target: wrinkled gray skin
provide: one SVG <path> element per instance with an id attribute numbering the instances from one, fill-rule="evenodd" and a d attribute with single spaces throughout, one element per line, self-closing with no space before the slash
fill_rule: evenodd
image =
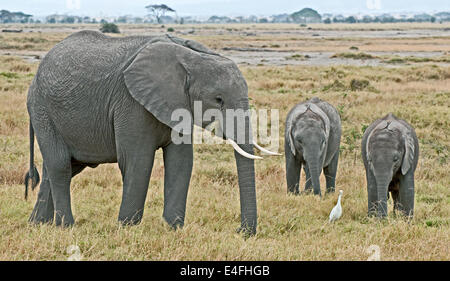
<path id="1" fill-rule="evenodd" d="M 156 149 L 163 148 L 165 168 L 163 218 L 174 228 L 184 226 L 186 202 L 193 162 L 193 144 L 174 144 L 171 140 L 171 133 L 178 122 L 170 120 L 173 110 L 183 108 L 192 111 L 194 101 L 203 101 L 203 112 L 209 109 L 220 109 L 225 114 L 226 109 L 249 109 L 247 84 L 238 68 L 232 61 L 217 54 L 196 42 L 168 36 L 111 38 L 97 32 L 83 31 L 71 35 L 53 48 L 43 60 L 29 91 L 27 104 L 31 122 L 30 139 L 32 144 L 34 130 L 43 158 L 43 174 L 37 201 L 30 218 L 32 223 L 50 223 L 55 220 L 56 225 L 70 226 L 74 223 L 71 207 L 70 188 L 71 179 L 86 167 L 95 167 L 100 164 L 118 162 L 123 178 L 123 195 L 119 213 L 119 221 L 125 224 L 138 224 L 141 220 Z M 235 152 L 239 182 L 241 207 L 241 230 L 252 234 L 256 233 L 257 219 L 255 188 L 254 161 L 243 157 Z M 33 187 L 39 182 L 37 173 L 32 162 L 27 177 L 33 179 Z M 240 146 L 245 152 L 253 154 L 253 143 L 249 140 Z M 250 123 L 246 122 L 245 129 L 250 131 Z M 209 124 L 197 124 L 204 127 Z"/>
<path id="2" fill-rule="evenodd" d="M 417 165 L 419 154 L 419 149 L 418 140 L 414 130 L 406 121 L 399 119 L 391 113 L 383 118 L 377 120 L 368 127 L 364 134 L 362 142 L 362 156 L 366 172 L 368 196 L 368 215 L 372 216 L 376 215 L 381 218 L 386 217 L 388 212 L 387 207 L 388 192 L 390 192 L 394 201 L 394 213 L 397 209 L 404 215 L 412 217 L 414 208 L 414 173 Z"/>
<path id="3" fill-rule="evenodd" d="M 330 104 L 316 97 L 308 101 L 296 105 L 289 113 L 286 120 L 285 133 L 286 180 L 287 178 L 288 193 L 298 194 L 301 169 L 303 165 L 306 176 L 305 191 L 310 192 L 313 188 L 314 194 L 321 195 L 321 191 L 319 177 L 323 168 L 326 179 L 326 192 L 335 192 L 335 184 L 339 155 L 339 150 L 341 134 L 341 124 L 340 117 L 336 109 Z"/>

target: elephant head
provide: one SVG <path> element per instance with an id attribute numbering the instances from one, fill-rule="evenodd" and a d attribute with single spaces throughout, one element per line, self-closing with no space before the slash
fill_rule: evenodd
<path id="1" fill-rule="evenodd" d="M 415 148 L 414 139 L 409 130 L 403 123 L 393 118 L 388 118 L 383 120 L 372 130 L 368 136 L 366 144 L 366 158 L 368 163 L 368 167 L 371 171 L 375 178 L 377 191 L 377 213 L 379 217 L 383 217 L 387 216 L 387 199 L 389 187 L 394 175 L 400 172 L 402 175 L 406 175 L 413 168 L 414 162 Z M 394 117 L 392 114 L 390 117 Z"/>
<path id="2" fill-rule="evenodd" d="M 172 114 L 177 110 L 186 110 L 193 116 L 190 126 L 197 125 L 205 128 L 214 120 L 206 120 L 195 118 L 193 110 L 196 103 L 201 102 L 201 117 L 207 111 L 212 109 L 221 112 L 223 117 L 223 138 L 227 139 L 234 147 L 239 180 L 241 207 L 241 229 L 252 233 L 256 232 L 257 218 L 255 184 L 254 159 L 261 158 L 254 155 L 254 143 L 252 138 L 249 118 L 242 119 L 236 127 L 231 128 L 226 121 L 230 111 L 239 110 L 247 112 L 249 108 L 247 84 L 237 65 L 230 60 L 214 53 L 198 43 L 171 38 L 171 42 L 159 42 L 147 44 L 133 59 L 124 72 L 124 79 L 131 96 L 142 105 L 160 121 L 170 127 L 174 132 L 182 134 L 186 132 L 181 129 L 179 120 L 173 119 Z M 238 138 L 239 135 L 245 135 L 244 140 Z"/>
<path id="3" fill-rule="evenodd" d="M 328 141 L 330 132 L 330 121 L 327 115 L 316 105 L 312 103 L 306 103 L 300 105 L 290 116 L 291 120 L 287 120 L 287 133 L 289 137 L 287 140 L 293 155 L 300 154 L 309 169 L 310 177 L 312 184 L 315 194 L 320 194 L 320 183 L 319 178 L 325 159 L 327 152 Z"/>

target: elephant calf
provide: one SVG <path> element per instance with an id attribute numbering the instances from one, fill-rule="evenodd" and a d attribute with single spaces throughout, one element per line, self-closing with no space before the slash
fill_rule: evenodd
<path id="1" fill-rule="evenodd" d="M 308 101 L 296 105 L 289 113 L 286 121 L 285 132 L 286 175 L 288 188 L 288 192 L 299 194 L 299 182 L 301 169 L 303 164 L 306 175 L 305 191 L 310 191 L 312 187 L 315 195 L 321 195 L 320 183 L 319 178 L 322 168 L 326 177 L 326 184 L 327 192 L 334 192 L 335 188 L 335 181 L 338 163 L 341 132 L 341 122 L 340 117 L 336 109 L 330 104 L 316 97 Z"/>
<path id="2" fill-rule="evenodd" d="M 394 202 L 394 211 L 397 210 L 408 216 L 412 216 L 414 207 L 414 173 L 417 165 L 419 153 L 418 139 L 413 128 L 406 122 L 398 118 L 392 114 L 388 114 L 387 116 L 372 123 L 365 132 L 362 142 L 362 156 L 366 172 L 368 196 L 368 212 L 369 216 L 377 214 L 379 218 L 387 216 L 387 202 L 388 192 L 391 192 Z"/>

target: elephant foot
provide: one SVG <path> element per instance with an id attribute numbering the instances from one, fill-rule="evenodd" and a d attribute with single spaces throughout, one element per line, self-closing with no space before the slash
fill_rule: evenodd
<path id="1" fill-rule="evenodd" d="M 35 225 L 44 224 L 52 224 L 53 222 L 53 213 L 50 217 L 50 215 L 40 215 L 36 214 L 33 212 L 30 216 L 28 220 L 28 222 Z"/>
<path id="2" fill-rule="evenodd" d="M 55 221 L 55 225 L 57 226 L 66 227 L 70 227 L 74 225 L 74 219 L 72 215 L 71 214 L 67 215 L 61 215 L 57 213 L 56 212 Z"/>
<path id="3" fill-rule="evenodd" d="M 331 193 L 335 193 L 335 187 L 329 187 L 331 188 L 327 188 L 326 192 L 327 194 Z"/>
<path id="4" fill-rule="evenodd" d="M 252 236 L 256 235 L 256 228 L 252 227 L 242 226 L 236 230 L 237 233 L 241 233 L 245 235 L 243 236 L 246 238 L 248 238 Z"/>
<path id="5" fill-rule="evenodd" d="M 124 218 L 119 217 L 118 222 L 123 226 L 134 226 L 140 224 L 142 220 L 142 217 L 134 216 L 132 217 L 122 217 Z"/>
<path id="6" fill-rule="evenodd" d="M 50 184 L 49 180 L 44 177 L 43 179 L 38 193 L 38 197 L 33 210 L 28 220 L 31 224 L 49 224 L 53 223 L 54 217 L 54 206 L 51 192 L 50 188 Z M 44 169 L 44 175 L 45 177 L 46 172 Z"/>
<path id="7" fill-rule="evenodd" d="M 43 205 L 37 205 L 34 209 L 28 220 L 29 223 L 36 224 L 52 224 L 54 219 L 54 217 L 53 204 L 50 209 L 50 207 Z"/>
<path id="8" fill-rule="evenodd" d="M 184 224 L 184 217 L 176 216 L 172 218 L 173 217 L 170 217 L 163 215 L 163 217 L 166 222 L 171 228 L 175 230 L 183 228 Z"/>
<path id="9" fill-rule="evenodd" d="M 42 201 L 38 199 L 38 200 L 28 220 L 29 223 L 36 224 L 52 224 L 54 219 L 54 214 L 53 203 L 48 201 Z"/>

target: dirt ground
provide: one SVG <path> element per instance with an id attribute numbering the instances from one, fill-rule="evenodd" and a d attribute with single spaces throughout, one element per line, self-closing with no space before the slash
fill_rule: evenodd
<path id="1" fill-rule="evenodd" d="M 444 56 L 448 57 L 450 50 L 450 24 L 381 24 L 349 25 L 345 24 L 331 25 L 315 24 L 308 26 L 302 26 L 294 24 L 254 25 L 120 25 L 121 36 L 156 35 L 166 34 L 169 27 L 175 30 L 172 34 L 176 36 L 190 38 L 200 41 L 241 65 L 267 66 L 299 65 L 322 66 L 332 65 L 371 66 L 379 66 L 398 67 L 400 63 L 386 63 L 385 59 L 395 57 L 438 58 Z M 22 34 L 31 34 L 54 33 L 64 35 L 61 39 L 70 34 L 82 30 L 98 30 L 98 25 L 4 25 L 2 29 L 9 29 L 22 30 Z M 46 54 L 46 50 L 0 50 L 0 55 L 13 55 L 20 56 L 31 62 L 41 59 Z M 375 56 L 371 59 L 361 59 L 333 57 L 338 52 L 362 52 Z M 450 65 L 450 58 L 436 63 L 443 66 Z"/>

